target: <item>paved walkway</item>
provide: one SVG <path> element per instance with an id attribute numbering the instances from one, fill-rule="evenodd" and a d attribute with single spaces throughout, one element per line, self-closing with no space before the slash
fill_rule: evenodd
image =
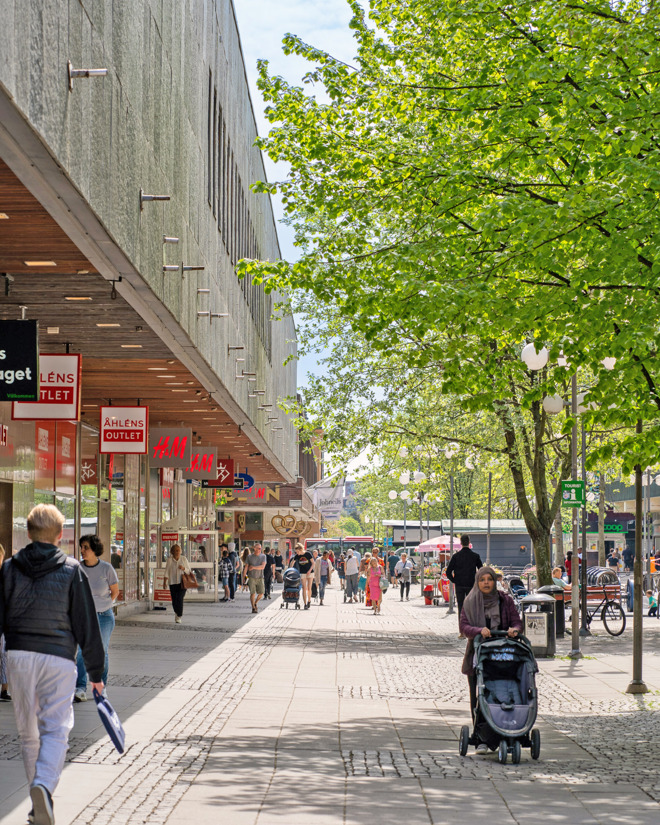
<path id="1" fill-rule="evenodd" d="M 328 590 L 325 606 L 304 611 L 282 610 L 276 597 L 255 617 L 244 593 L 232 604 L 186 605 L 183 625 L 174 625 L 171 612 L 153 612 L 119 623 L 112 638 L 110 697 L 125 723 L 128 748 L 120 758 L 102 733 L 93 702 L 75 706 L 76 721 L 67 764 L 54 801 L 58 825 L 177 823 L 248 825 L 359 825 L 402 822 L 406 825 L 474 822 L 487 816 L 489 825 L 555 823 L 655 825 L 660 819 L 660 781 L 655 750 L 660 716 L 660 622 L 646 619 L 645 679 L 653 691 L 642 699 L 623 694 L 630 677 L 631 630 L 616 640 L 597 628 L 595 638 L 585 641 L 586 658 L 578 662 L 567 659 L 568 641 L 562 643 L 556 660 L 539 662 L 541 760 L 532 762 L 526 749 L 520 765 L 499 765 L 495 756 L 458 756 L 457 733 L 469 719 L 466 684 L 459 671 L 464 643 L 457 640 L 457 621 L 443 608 L 426 607 L 418 596 L 401 604 L 397 593 L 388 592 L 380 617 L 361 605 L 344 604 L 339 589 Z M 25 823 L 29 803 L 10 704 L 0 704 L 0 823 Z"/>

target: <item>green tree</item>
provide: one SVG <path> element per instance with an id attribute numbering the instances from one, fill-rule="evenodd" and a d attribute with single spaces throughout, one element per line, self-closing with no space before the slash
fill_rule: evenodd
<path id="1" fill-rule="evenodd" d="M 289 163 L 288 180 L 256 188 L 280 191 L 302 255 L 295 263 L 242 262 L 241 272 L 278 287 L 307 291 L 348 320 L 357 342 L 386 355 L 402 335 L 412 376 L 431 370 L 442 392 L 455 394 L 466 411 L 496 416 L 519 507 L 540 553 L 541 580 L 546 580 L 547 541 L 559 494 L 549 487 L 548 456 L 556 479 L 567 474 L 565 443 L 560 432 L 546 445 L 549 422 L 541 404 L 545 392 L 566 392 L 567 371 L 556 363 L 561 350 L 574 371 L 586 370 L 594 378 L 586 399 L 597 407 L 587 414 L 589 425 L 605 430 L 614 425 L 631 427 L 638 418 L 654 422 L 640 437 L 628 436 L 600 447 L 598 457 L 608 461 L 617 451 L 624 469 L 653 460 L 658 439 L 657 351 L 660 246 L 655 219 L 659 193 L 657 10 L 650 4 L 546 0 L 503 6 L 489 0 L 371 0 L 368 18 L 357 3 L 352 3 L 357 55 L 351 66 L 288 35 L 284 49 L 309 59 L 313 65 L 304 81 L 320 98 L 269 74 L 262 63 L 260 83 L 274 128 L 262 144 L 273 159 Z M 538 374 L 529 374 L 519 362 L 520 346 L 529 339 L 550 347 L 550 367 Z M 601 361 L 616 357 L 616 368 L 607 371 Z M 612 398 L 627 401 L 612 410 Z"/>

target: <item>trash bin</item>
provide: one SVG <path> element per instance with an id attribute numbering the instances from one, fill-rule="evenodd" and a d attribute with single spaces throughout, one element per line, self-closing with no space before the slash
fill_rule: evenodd
<path id="1" fill-rule="evenodd" d="M 424 597 L 426 605 L 431 605 L 433 602 L 433 589 L 434 591 L 433 585 L 426 585 L 424 588 Z"/>
<path id="2" fill-rule="evenodd" d="M 554 658 L 556 648 L 555 625 L 554 613 L 556 605 L 556 601 L 554 597 L 545 593 L 534 593 L 522 598 L 520 602 L 523 608 L 523 632 L 530 642 L 535 655 L 540 658 Z"/>
<path id="3" fill-rule="evenodd" d="M 556 600 L 555 611 L 555 633 L 556 639 L 561 638 L 565 635 L 565 617 L 564 588 L 554 584 L 540 587 L 536 592 L 549 594 Z"/>

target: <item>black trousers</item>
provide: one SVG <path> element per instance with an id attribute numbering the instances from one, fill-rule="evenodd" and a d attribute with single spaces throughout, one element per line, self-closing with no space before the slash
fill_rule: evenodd
<path id="1" fill-rule="evenodd" d="M 272 575 L 270 576 L 264 576 L 264 597 L 270 597 L 272 586 Z"/>
<path id="2" fill-rule="evenodd" d="M 235 572 L 231 572 L 229 576 L 228 581 L 230 599 L 233 599 L 235 592 L 236 576 Z"/>
<path id="3" fill-rule="evenodd" d="M 455 586 L 456 599 L 457 603 L 459 619 L 463 604 L 466 597 L 472 588 L 470 587 L 467 588 L 463 587 Z"/>
<path id="4" fill-rule="evenodd" d="M 176 616 L 181 617 L 183 613 L 183 604 L 186 591 L 181 584 L 170 584 L 169 587 L 171 595 L 173 610 Z"/>
<path id="5" fill-rule="evenodd" d="M 405 593 L 406 598 L 410 597 L 409 596 L 410 588 L 410 581 L 406 581 L 400 580 L 400 596 L 402 601 Z"/>
<path id="6" fill-rule="evenodd" d="M 477 702 L 477 682 L 476 673 L 473 671 L 467 675 L 469 686 L 470 700 L 470 704 L 474 726 L 474 733 L 476 738 L 479 742 L 487 745 L 490 749 L 495 750 L 499 744 L 499 737 L 483 719 L 478 709 Z"/>

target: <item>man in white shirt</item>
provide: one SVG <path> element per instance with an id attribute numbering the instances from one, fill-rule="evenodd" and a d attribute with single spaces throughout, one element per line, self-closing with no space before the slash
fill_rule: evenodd
<path id="1" fill-rule="evenodd" d="M 348 601 L 358 602 L 357 594 L 359 565 L 358 561 L 352 549 L 349 549 L 345 565 L 345 575 L 346 579 L 345 590 L 346 597 Z"/>

